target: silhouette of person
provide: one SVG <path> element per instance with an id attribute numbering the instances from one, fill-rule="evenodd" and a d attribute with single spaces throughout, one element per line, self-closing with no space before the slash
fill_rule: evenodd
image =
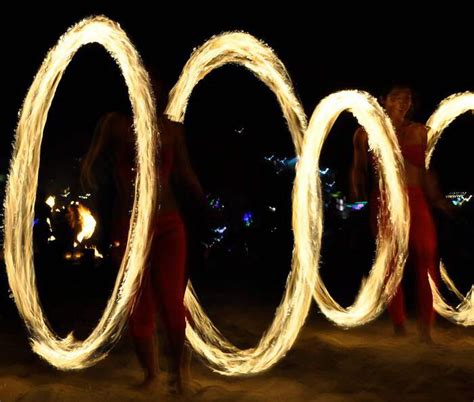
<path id="1" fill-rule="evenodd" d="M 408 261 L 414 268 L 416 276 L 420 341 L 425 342 L 431 342 L 431 329 L 434 318 L 433 299 L 428 277 L 428 273 L 437 282 L 439 262 L 437 248 L 437 234 L 432 212 L 432 206 L 450 213 L 450 206 L 441 193 L 434 173 L 425 169 L 425 154 L 427 143 L 427 126 L 409 119 L 414 103 L 412 89 L 407 86 L 393 86 L 381 101 L 394 126 L 404 160 L 404 176 L 409 199 L 409 206 L 411 217 L 409 240 L 409 256 Z M 364 129 L 360 127 L 356 131 L 353 138 L 354 150 L 351 174 L 352 197 L 357 200 L 369 199 L 372 231 L 375 235 L 377 228 L 377 218 L 379 206 L 379 194 L 377 184 L 377 171 L 373 175 L 373 188 L 369 195 L 369 169 L 371 164 L 375 166 L 375 162 L 368 150 L 368 137 Z M 400 284 L 388 308 L 394 327 L 395 334 L 402 335 L 406 333 L 406 317 L 403 286 Z M 382 216 L 380 225 L 389 224 Z"/>
<path id="2" fill-rule="evenodd" d="M 163 324 L 170 363 L 170 374 L 169 385 L 172 391 L 182 393 L 188 382 L 188 372 L 183 353 L 185 341 L 185 308 L 183 300 L 188 278 L 186 267 L 187 254 L 186 229 L 175 194 L 177 187 L 198 205 L 205 206 L 206 200 L 203 190 L 190 162 L 186 146 L 184 129 L 182 124 L 171 121 L 163 113 L 168 99 L 162 94 L 160 82 L 152 78 L 152 84 L 158 96 L 157 112 L 161 143 L 158 153 L 160 185 L 159 205 L 153 215 L 153 235 L 149 255 L 149 259 L 138 296 L 129 319 L 129 328 L 137 356 L 144 373 L 143 387 L 149 387 L 156 383 L 158 376 L 155 348 L 156 323 L 157 319 Z M 133 195 L 135 172 L 135 140 L 132 117 L 127 114 L 112 112 L 103 117 L 97 127 L 92 144 L 82 162 L 81 177 L 85 186 L 95 188 L 94 164 L 106 154 L 110 156 L 116 191 L 114 200 L 112 230 L 113 242 L 116 246 L 114 259 L 120 260 L 126 245 L 129 221 L 129 212 Z"/>

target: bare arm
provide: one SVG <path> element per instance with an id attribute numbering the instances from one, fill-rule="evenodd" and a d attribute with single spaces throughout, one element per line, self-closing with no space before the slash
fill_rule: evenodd
<path id="1" fill-rule="evenodd" d="M 435 207 L 443 208 L 443 204 L 448 203 L 440 190 L 439 182 L 435 173 L 431 168 L 425 173 L 424 180 L 424 189 L 427 196 L 431 204 Z"/>
<path id="2" fill-rule="evenodd" d="M 351 171 L 351 198 L 355 201 L 368 200 L 368 193 L 367 189 L 368 185 L 368 143 L 367 134 L 364 129 L 358 128 L 355 133 L 353 139 L 353 161 Z"/>
<path id="3" fill-rule="evenodd" d="M 86 154 L 82 159 L 80 169 L 80 181 L 83 189 L 93 190 L 97 189 L 97 184 L 94 172 L 94 165 L 101 156 L 106 148 L 110 145 L 112 140 L 114 127 L 117 123 L 119 116 L 117 113 L 113 112 L 102 117 L 96 126 L 91 144 Z"/>
<path id="4" fill-rule="evenodd" d="M 436 208 L 444 211 L 449 214 L 452 214 L 453 207 L 445 197 L 442 192 L 440 188 L 439 182 L 436 174 L 433 168 L 429 168 L 431 169 L 426 170 L 423 178 L 423 189 L 431 205 Z M 426 149 L 427 143 L 427 138 L 428 128 L 420 123 L 417 130 L 420 137 L 420 142 L 424 145 L 424 149 Z"/>
<path id="5" fill-rule="evenodd" d="M 191 164 L 185 140 L 184 128 L 182 124 L 168 121 L 168 124 L 170 124 L 176 137 L 176 142 L 174 150 L 175 154 L 175 161 L 173 173 L 173 177 L 178 185 L 182 186 L 186 191 L 200 207 L 205 207 L 207 203 L 204 192 L 198 178 Z"/>
<path id="6" fill-rule="evenodd" d="M 452 217 L 454 216 L 455 212 L 455 207 L 446 199 L 444 195 L 441 191 L 438 179 L 436 174 L 432 168 L 425 172 L 424 179 L 424 191 L 428 199 L 430 204 L 435 208 L 439 210 Z"/>

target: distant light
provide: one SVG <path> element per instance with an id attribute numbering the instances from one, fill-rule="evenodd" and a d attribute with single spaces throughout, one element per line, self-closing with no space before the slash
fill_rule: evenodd
<path id="1" fill-rule="evenodd" d="M 51 195 L 46 199 L 45 203 L 46 203 L 52 210 L 55 204 L 55 197 Z"/>
<path id="2" fill-rule="evenodd" d="M 253 216 L 252 212 L 248 211 L 243 214 L 243 218 L 242 218 L 245 225 L 245 226 L 250 227 L 253 222 Z"/>

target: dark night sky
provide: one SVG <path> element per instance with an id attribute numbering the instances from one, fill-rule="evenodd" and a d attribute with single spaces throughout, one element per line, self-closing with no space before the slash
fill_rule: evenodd
<path id="1" fill-rule="evenodd" d="M 308 116 L 323 97 L 341 89 L 364 89 L 377 96 L 392 83 L 409 83 L 418 92 L 421 103 L 415 118 L 425 122 L 440 100 L 452 93 L 474 89 L 474 64 L 470 45 L 472 34 L 465 19 L 466 9 L 432 9 L 418 15 L 401 3 L 392 3 L 393 10 L 371 9 L 371 17 L 363 16 L 357 6 L 333 5 L 323 11 L 292 3 L 292 7 L 266 13 L 241 3 L 225 3 L 212 10 L 208 6 L 187 8 L 178 3 L 162 9 L 138 4 L 110 7 L 100 2 L 90 7 L 84 1 L 81 6 L 69 4 L 56 9 L 51 6 L 35 9 L 19 6 L 20 10 L 7 12 L 0 28 L 3 36 L 3 111 L 0 126 L 1 133 L 0 154 L 4 170 L 9 158 L 17 114 L 32 79 L 48 50 L 71 25 L 89 15 L 102 14 L 120 22 L 145 60 L 155 65 L 168 85 L 172 86 L 193 49 L 215 34 L 231 30 L 244 30 L 268 43 L 286 65 Z M 293 156 L 292 145 L 274 95 L 243 68 L 225 67 L 207 77 L 194 91 L 186 119 L 191 157 L 207 183 L 245 180 L 246 169 L 251 172 L 253 168 L 249 160 L 273 153 L 283 156 Z M 95 122 L 105 112 L 127 104 L 126 89 L 116 67 L 104 50 L 98 46 L 90 46 L 80 50 L 70 65 L 60 85 L 48 118 L 43 145 L 42 169 L 48 170 L 48 166 L 78 158 L 86 151 Z M 456 121 L 441 141 L 434 159 L 444 187 L 457 190 L 472 188 L 469 139 L 474 128 L 473 116 L 464 116 Z M 351 139 L 356 124 L 353 117 L 344 114 L 336 124 L 323 151 L 321 163 L 337 168 L 341 186 L 345 188 L 352 150 Z M 245 128 L 243 139 L 236 140 L 234 133 Z M 222 169 L 216 175 L 214 167 L 227 162 L 229 166 Z"/>
<path id="2" fill-rule="evenodd" d="M 70 5 L 55 9 L 50 6 L 36 10 L 28 8 L 7 13 L 1 32 L 5 38 L 3 45 L 3 111 L 0 123 L 2 169 L 6 170 L 18 111 L 32 79 L 48 50 L 71 25 L 89 15 L 102 14 L 120 22 L 145 60 L 155 65 L 168 85 L 173 85 L 193 49 L 215 34 L 231 30 L 245 30 L 269 44 L 285 64 L 308 116 L 323 97 L 342 89 L 364 89 L 377 96 L 392 83 L 409 83 L 418 93 L 421 103 L 415 118 L 424 122 L 443 98 L 455 92 L 474 89 L 474 66 L 470 45 L 472 34 L 464 20 L 466 12 L 461 9 L 431 9 L 429 19 L 397 2 L 397 11 L 374 8 L 370 17 L 363 16 L 356 6 L 336 5 L 320 11 L 297 5 L 268 14 L 240 3 L 227 3 L 212 10 L 208 7 L 183 10 L 184 6 L 177 3 L 164 10 L 136 3 L 119 7 L 102 5 L 87 6 L 85 1 L 81 6 Z M 292 144 L 281 113 L 272 93 L 244 69 L 230 66 L 214 72 L 195 88 L 186 118 L 190 154 L 205 185 L 210 189 L 230 183 L 250 191 L 259 185 L 244 183 L 257 169 L 252 161 L 261 160 L 263 155 L 293 156 Z M 49 114 L 43 143 L 42 172 L 52 180 L 54 174 L 65 174 L 86 151 L 96 120 L 106 111 L 127 105 L 126 89 L 117 68 L 103 49 L 96 45 L 81 49 L 71 63 L 61 83 Z M 455 121 L 441 141 L 434 158 L 434 165 L 440 173 L 441 183 L 446 190 L 472 190 L 469 140 L 474 128 L 474 116 L 464 116 Z M 341 189 L 345 192 L 352 151 L 351 138 L 356 125 L 354 118 L 347 114 L 338 120 L 323 150 L 321 164 L 336 168 Z M 243 128 L 245 134 L 238 139 L 236 132 Z"/>
<path id="3" fill-rule="evenodd" d="M 463 21 L 470 13 L 463 9 L 425 10 L 426 14 L 417 15 L 400 3 L 389 3 L 399 11 L 374 8 L 372 17 L 363 17 L 354 6 L 336 4 L 323 12 L 315 5 L 300 7 L 292 1 L 292 9 L 280 8 L 277 14 L 258 11 L 241 3 L 221 3 L 214 11 L 207 8 L 189 10 L 181 15 L 185 5 L 175 3 L 170 10 L 159 9 L 160 4 L 140 8 L 137 1 L 120 8 L 103 6 L 76 7 L 69 4 L 58 10 L 44 9 L 5 13 L 0 30 L 4 38 L 2 46 L 2 110 L 0 122 L 2 170 L 7 168 L 18 110 L 32 80 L 48 50 L 71 25 L 92 14 L 104 14 L 120 23 L 144 58 L 158 67 L 167 83 L 173 85 L 193 49 L 215 34 L 231 30 L 247 31 L 271 46 L 286 66 L 308 116 L 323 97 L 342 89 L 364 89 L 377 96 L 392 83 L 409 83 L 418 92 L 421 104 L 415 118 L 424 122 L 441 100 L 452 93 L 474 89 L 474 69 L 471 27 Z M 278 192 L 288 199 L 286 211 L 288 215 L 291 180 L 269 180 L 261 166 L 263 156 L 274 153 L 282 157 L 293 157 L 292 143 L 274 95 L 243 68 L 225 67 L 209 75 L 193 92 L 185 121 L 191 158 L 206 189 L 222 194 L 228 191 L 262 199 Z M 66 180 L 78 166 L 77 162 L 87 149 L 95 123 L 104 112 L 127 104 L 126 90 L 117 69 L 106 52 L 96 45 L 79 51 L 64 76 L 49 114 L 42 150 L 43 154 L 40 172 L 51 182 Z M 474 132 L 474 116 L 468 115 L 455 121 L 438 146 L 434 159 L 444 190 L 473 191 L 470 138 Z M 345 192 L 352 152 L 351 138 L 357 123 L 350 115 L 344 115 L 337 122 L 323 150 L 321 165 L 335 168 L 339 188 Z M 289 247 L 280 253 L 286 259 L 290 258 L 291 238 L 281 238 L 280 242 Z M 289 263 L 277 261 L 287 271 Z M 276 248 L 268 241 L 270 252 Z M 243 135 L 236 135 L 243 128 Z"/>
<path id="4" fill-rule="evenodd" d="M 282 9 L 268 14 L 240 3 L 227 3 L 214 9 L 195 7 L 181 15 L 182 7 L 178 3 L 165 10 L 149 6 L 141 7 L 135 2 L 132 10 L 130 5 L 109 7 L 105 5 L 53 7 L 8 12 L 1 30 L 6 39 L 3 44 L 3 117 L 0 121 L 2 134 L 0 154 L 4 159 L 9 157 L 11 141 L 19 108 L 34 75 L 47 51 L 72 24 L 89 15 L 100 13 L 119 21 L 145 59 L 157 65 L 166 81 L 172 86 L 192 50 L 214 34 L 230 30 L 244 30 L 265 41 L 275 50 L 287 67 L 306 111 L 309 115 L 321 98 L 337 90 L 351 88 L 365 89 L 376 95 L 393 82 L 411 83 L 419 93 L 421 102 L 417 117 L 424 121 L 442 98 L 455 92 L 474 89 L 474 65 L 469 44 L 473 35 L 464 21 L 465 10 L 429 10 L 430 16 L 418 15 L 397 2 L 398 12 L 374 8 L 372 17 L 363 17 L 355 6 L 333 6 L 324 11 L 295 5 L 291 9 Z M 212 127 L 232 121 L 235 127 L 260 120 L 259 127 L 269 127 L 266 131 L 277 130 L 272 124 L 279 124 L 284 132 L 284 123 L 272 94 L 245 71 L 229 67 L 214 73 L 197 88 L 189 110 L 188 119 L 212 131 Z M 91 47 L 78 53 L 59 88 L 48 122 L 53 128 L 55 123 L 80 131 L 88 129 L 103 111 L 115 107 L 117 99 L 125 99 L 125 91 L 117 71 L 103 50 Z M 469 133 L 445 140 L 449 155 L 459 141 L 466 144 Z M 354 126 L 342 124 L 349 133 L 341 134 L 342 154 L 347 154 L 347 140 L 351 135 Z M 291 154 L 291 144 L 286 137 L 279 146 Z M 460 161 L 468 156 L 461 151 L 469 147 L 456 146 Z M 472 118 L 467 118 L 467 131 L 472 132 Z M 209 109 L 217 106 L 220 113 L 211 115 Z M 60 137 L 69 143 L 70 138 L 58 128 L 62 133 Z M 273 141 L 280 141 L 278 136 L 272 136 Z M 61 147 L 56 137 L 52 142 Z M 259 142 L 268 142 L 264 136 Z"/>

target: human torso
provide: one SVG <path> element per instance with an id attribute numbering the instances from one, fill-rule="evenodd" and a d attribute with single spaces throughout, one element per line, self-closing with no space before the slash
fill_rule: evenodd
<path id="1" fill-rule="evenodd" d="M 425 171 L 425 167 L 424 163 L 426 147 L 425 142 L 420 131 L 423 126 L 417 123 L 409 122 L 401 127 L 400 126 L 396 132 L 398 141 L 403 158 L 404 163 L 404 167 L 403 171 L 406 185 L 409 187 L 423 187 L 423 182 Z M 376 187 L 378 180 L 378 173 L 375 172 L 372 185 Z M 372 165 L 375 165 L 375 159 L 371 154 Z M 373 169 L 377 172 L 379 169 Z"/>
<path id="2" fill-rule="evenodd" d="M 133 199 L 134 185 L 136 174 L 135 136 L 133 131 L 132 120 L 128 117 L 122 117 L 115 128 L 113 152 L 115 181 L 117 190 L 115 208 L 117 213 L 122 214 L 126 214 L 130 210 Z M 158 193 L 159 208 L 156 208 L 156 215 L 168 213 L 177 210 L 177 203 L 171 185 L 171 177 L 173 172 L 175 149 L 175 138 L 172 125 L 166 118 L 159 121 L 160 143 L 157 161 L 159 171 L 158 182 L 159 186 Z"/>
<path id="3" fill-rule="evenodd" d="M 407 186 L 414 187 L 423 187 L 423 180 L 425 172 L 425 163 L 424 165 L 425 158 L 426 144 L 419 131 L 422 127 L 419 124 L 411 122 L 404 127 L 403 127 L 397 135 L 404 162 L 404 173 Z"/>

